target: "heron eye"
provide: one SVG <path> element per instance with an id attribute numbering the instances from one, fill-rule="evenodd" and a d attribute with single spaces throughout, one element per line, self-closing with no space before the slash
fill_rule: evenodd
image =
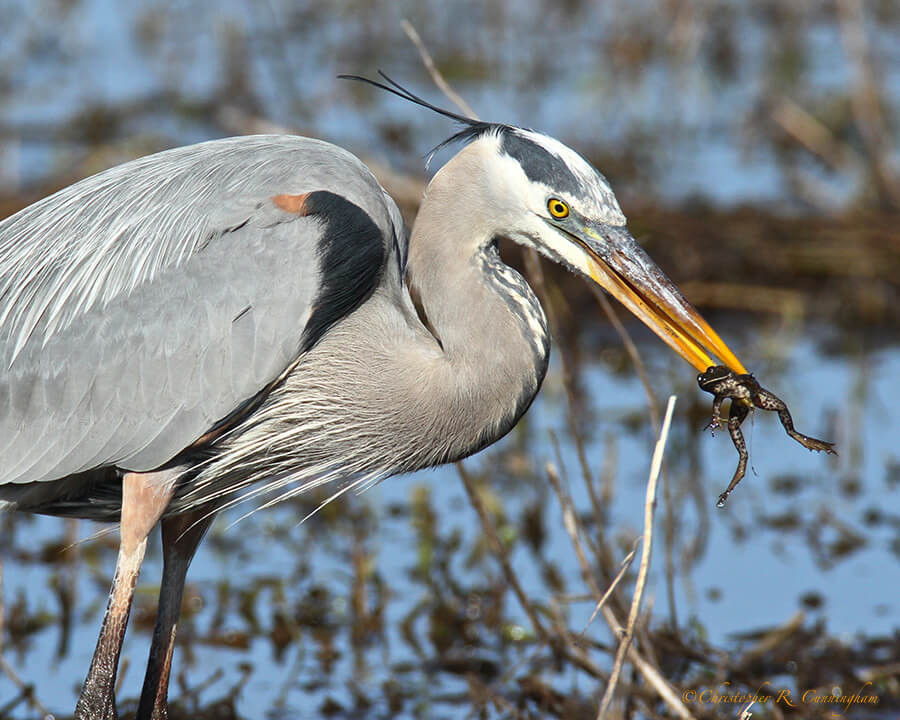
<path id="1" fill-rule="evenodd" d="M 562 219 L 567 217 L 569 213 L 569 208 L 567 204 L 558 198 L 552 198 L 548 200 L 548 210 L 553 217 L 557 219 Z"/>

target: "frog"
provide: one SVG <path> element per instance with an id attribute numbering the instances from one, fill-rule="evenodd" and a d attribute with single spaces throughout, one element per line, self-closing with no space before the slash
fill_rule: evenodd
<path id="1" fill-rule="evenodd" d="M 793 420 L 786 404 L 772 392 L 762 387 L 752 374 L 738 374 L 726 366 L 717 365 L 709 367 L 696 378 L 701 390 L 713 394 L 712 420 L 703 430 L 710 429 L 713 435 L 721 426 L 720 412 L 725 399 L 731 399 L 731 404 L 727 421 L 727 429 L 739 456 L 738 464 L 731 481 L 726 490 L 719 495 L 716 504 L 719 509 L 724 508 L 731 493 L 744 477 L 749 456 L 741 428 L 742 424 L 754 407 L 777 413 L 782 426 L 790 437 L 811 451 L 823 451 L 837 456 L 834 443 L 821 440 L 800 433 L 794 428 Z"/>

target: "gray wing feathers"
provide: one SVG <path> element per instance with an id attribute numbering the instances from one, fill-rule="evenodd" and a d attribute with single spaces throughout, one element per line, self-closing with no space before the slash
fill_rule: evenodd
<path id="1" fill-rule="evenodd" d="M 391 244 L 396 210 L 367 169 L 351 154 L 323 142 L 287 136 L 259 136 L 206 143 L 142 158 L 76 184 L 0 223 L 0 483 L 54 479 L 103 465 L 148 471 L 167 461 L 275 379 L 296 359 L 300 338 L 319 289 L 318 248 L 322 227 L 317 219 L 284 212 L 271 202 L 271 196 L 324 189 L 339 193 L 366 210 Z"/>

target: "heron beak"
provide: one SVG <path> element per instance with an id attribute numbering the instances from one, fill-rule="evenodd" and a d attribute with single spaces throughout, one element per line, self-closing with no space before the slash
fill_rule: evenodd
<path id="1" fill-rule="evenodd" d="M 747 372 L 735 355 L 655 263 L 650 258 L 625 228 L 607 225 L 585 225 L 583 236 L 568 232 L 584 252 L 585 270 L 590 277 L 617 299 L 674 350 L 701 372 L 716 364 L 712 357 L 720 358 L 720 362 L 741 375 Z"/>

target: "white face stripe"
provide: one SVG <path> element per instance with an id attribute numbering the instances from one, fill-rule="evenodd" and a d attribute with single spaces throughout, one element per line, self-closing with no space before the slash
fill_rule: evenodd
<path id="1" fill-rule="evenodd" d="M 589 263 L 582 248 L 560 230 L 554 227 L 547 205 L 548 197 L 558 197 L 569 203 L 573 211 L 590 219 L 621 226 L 625 220 L 608 185 L 590 165 L 573 151 L 552 138 L 528 131 L 504 130 L 526 135 L 525 143 L 537 137 L 542 143 L 538 156 L 551 150 L 569 154 L 576 168 L 585 175 L 585 190 L 590 196 L 573 197 L 569 194 L 542 182 L 536 182 L 529 178 L 519 160 L 503 150 L 504 132 L 495 132 L 482 136 L 461 152 L 470 155 L 471 173 L 483 173 L 483 180 L 479 182 L 474 174 L 472 182 L 489 204 L 484 211 L 473 215 L 472 220 L 482 225 L 476 234 L 486 242 L 497 236 L 507 237 L 522 245 L 532 247 L 579 273 L 590 274 Z M 560 162 L 566 162 L 564 169 L 570 168 L 564 157 Z M 570 186 L 575 182 L 570 176 L 568 180 Z M 595 186 L 601 194 L 598 199 Z M 544 157 L 545 163 L 552 160 Z"/>
<path id="2" fill-rule="evenodd" d="M 529 184 L 542 187 L 545 194 L 544 203 L 547 195 L 558 195 L 583 215 L 591 219 L 614 225 L 625 225 L 625 219 L 609 183 L 598 171 L 579 154 L 556 139 L 534 131 L 514 128 L 509 130 L 507 136 L 498 136 L 499 150 L 502 155 L 511 152 L 519 156 L 516 162 L 525 165 L 522 169 Z M 510 150 L 509 145 L 517 145 L 516 150 Z M 528 150 L 529 143 L 533 148 L 532 152 Z M 520 139 L 512 143 L 512 137 Z"/>
<path id="3" fill-rule="evenodd" d="M 578 235 L 587 234 L 594 224 L 624 226 L 625 218 L 608 183 L 585 159 L 555 139 L 532 131 L 503 127 L 481 136 L 461 151 L 458 161 L 468 166 L 460 173 L 468 180 L 459 190 L 472 193 L 472 205 L 481 207 L 467 221 L 478 226 L 472 234 L 484 244 L 497 237 L 506 237 L 522 245 L 534 248 L 577 273 L 590 277 L 594 271 L 593 264 L 583 248 L 564 232 L 563 227 Z M 550 198 L 558 198 L 568 203 L 572 211 L 568 219 L 558 224 L 551 216 L 547 206 Z"/>
<path id="4" fill-rule="evenodd" d="M 541 241 L 550 253 L 555 255 L 566 263 L 570 268 L 590 277 L 591 271 L 585 251 L 566 236 L 560 232 L 548 227 L 546 232 L 541 235 Z"/>

